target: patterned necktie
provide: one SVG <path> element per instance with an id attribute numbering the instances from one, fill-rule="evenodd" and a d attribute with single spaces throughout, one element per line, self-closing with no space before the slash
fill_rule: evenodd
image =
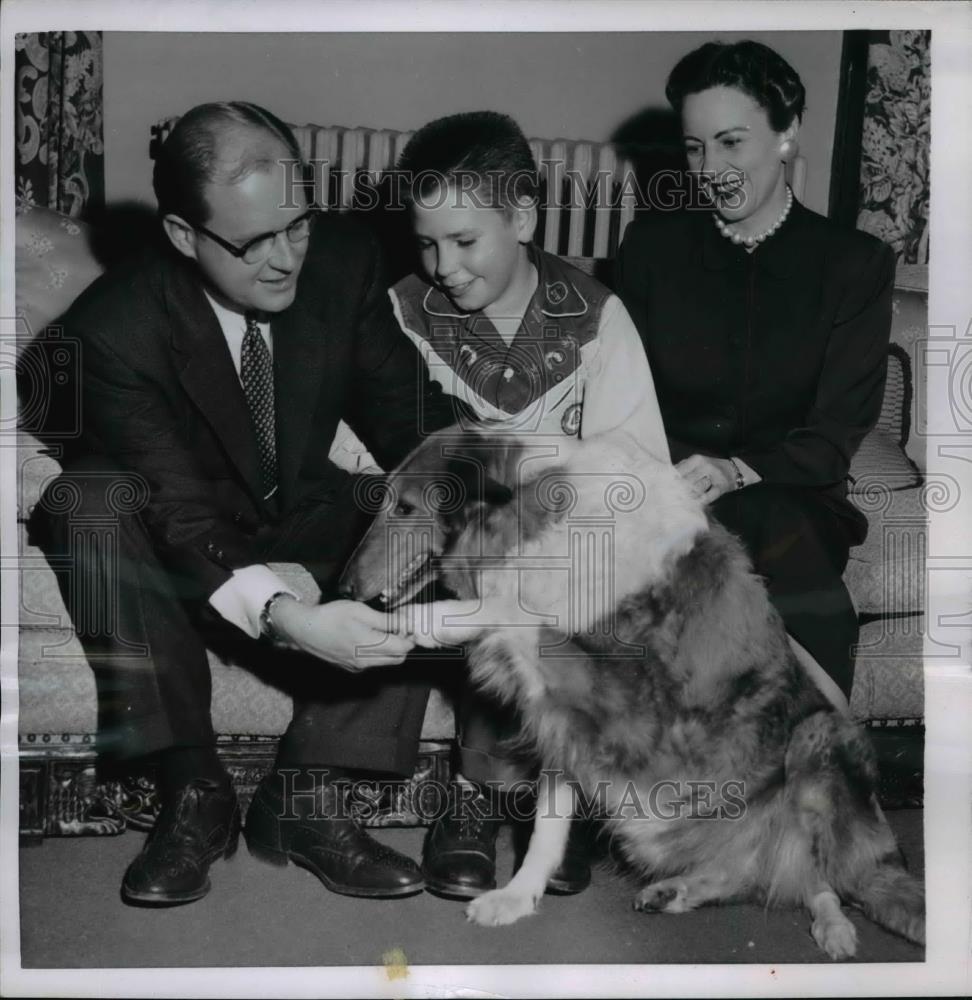
<path id="1" fill-rule="evenodd" d="M 273 362 L 267 345 L 261 333 L 256 318 L 248 313 L 246 320 L 246 331 L 242 342 L 241 363 L 241 381 L 250 409 L 259 449 L 262 480 L 265 500 L 272 495 L 277 485 L 277 466 L 275 442 L 275 414 L 273 372 Z"/>

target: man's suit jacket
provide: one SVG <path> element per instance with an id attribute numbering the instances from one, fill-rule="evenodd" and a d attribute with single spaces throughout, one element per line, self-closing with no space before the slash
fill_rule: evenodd
<path id="1" fill-rule="evenodd" d="M 333 500 L 348 476 L 327 457 L 339 420 L 344 418 L 384 468 L 394 467 L 418 441 L 418 429 L 433 430 L 451 422 L 451 408 L 436 386 L 430 385 L 421 359 L 399 329 L 390 308 L 377 245 L 368 232 L 350 220 L 325 215 L 314 230 L 291 307 L 270 317 L 274 360 L 279 490 L 271 506 L 262 499 L 257 445 L 246 400 L 219 323 L 206 298 L 194 263 L 171 252 L 153 251 L 127 267 L 107 273 L 81 296 L 65 318 L 66 333 L 81 340 L 83 433 L 71 452 L 104 456 L 145 478 L 151 498 L 142 514 L 165 563 L 194 582 L 206 597 L 229 579 L 232 570 L 257 562 L 255 540 L 258 530 L 286 518 L 289 531 L 320 504 Z"/>

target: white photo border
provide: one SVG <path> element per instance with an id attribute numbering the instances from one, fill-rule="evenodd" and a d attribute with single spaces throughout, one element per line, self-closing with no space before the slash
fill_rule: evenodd
<path id="1" fill-rule="evenodd" d="M 969 632 L 972 618 L 972 507 L 967 501 L 931 518 L 926 651 L 925 845 L 928 904 L 928 943 L 925 963 L 747 966 L 743 965 L 461 966 L 410 967 L 408 979 L 390 982 L 383 968 L 115 969 L 41 970 L 20 968 L 17 815 L 17 573 L 1 572 L 2 688 L 0 803 L 0 994 L 8 996 L 199 996 L 203 997 L 430 996 L 585 996 L 968 995 L 972 920 L 972 793 L 970 741 L 972 714 Z M 722 2 L 500 0 L 476 3 L 387 0 L 289 1 L 286 21 L 300 31 L 427 31 L 484 32 L 515 23 L 518 31 L 666 31 L 704 29 L 704 35 L 743 30 L 841 30 L 859 28 L 930 28 L 932 32 L 932 179 L 929 326 L 935 336 L 952 339 L 954 349 L 972 349 L 972 116 L 968 115 L 972 93 L 972 7 L 966 3 Z M 20 32 L 64 29 L 110 31 L 276 31 L 283 7 L 254 0 L 165 0 L 7 0 L 0 12 L 0 219 L 0 325 L 6 328 L 14 314 L 14 35 Z M 949 409 L 949 369 L 928 366 L 929 431 L 928 472 L 951 475 L 966 490 L 972 489 L 972 435 L 955 428 Z M 0 539 L 5 567 L 17 547 L 12 496 L 16 473 L 15 448 L 0 448 L 0 479 L 5 485 L 0 512 Z M 16 406 L 12 371 L 1 371 L 0 420 L 11 420 Z M 960 648 L 959 655 L 943 655 L 935 637 Z"/>

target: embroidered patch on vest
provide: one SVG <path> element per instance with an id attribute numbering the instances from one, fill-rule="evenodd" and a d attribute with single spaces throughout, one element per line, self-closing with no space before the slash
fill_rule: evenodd
<path id="1" fill-rule="evenodd" d="M 544 356 L 544 364 L 548 371 L 554 372 L 566 364 L 567 360 L 567 351 L 562 348 L 557 348 L 546 352 Z M 559 377 L 555 376 L 555 380 L 559 381 L 563 376 L 559 374 Z"/>
<path id="2" fill-rule="evenodd" d="M 576 436 L 579 432 L 581 424 L 582 412 L 583 406 L 579 403 L 575 403 L 568 407 L 563 414 L 561 421 L 561 429 L 565 435 Z"/>
<path id="3" fill-rule="evenodd" d="M 568 292 L 568 288 L 565 282 L 561 281 L 557 281 L 546 285 L 546 295 L 549 302 L 555 305 L 559 305 L 567 298 Z"/>

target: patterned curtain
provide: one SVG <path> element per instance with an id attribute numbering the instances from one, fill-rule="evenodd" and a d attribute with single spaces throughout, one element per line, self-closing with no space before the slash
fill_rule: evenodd
<path id="1" fill-rule="evenodd" d="M 42 205 L 71 216 L 89 216 L 104 205 L 103 107 L 102 95 L 102 38 L 100 32 L 62 32 L 19 34 L 15 40 L 16 107 L 17 139 L 16 190 L 19 206 Z"/>
<path id="2" fill-rule="evenodd" d="M 862 144 L 860 213 L 857 222 L 858 228 L 871 232 L 892 246 L 902 264 L 928 264 L 930 107 L 930 31 L 889 31 L 874 33 L 869 46 L 866 102 Z"/>

